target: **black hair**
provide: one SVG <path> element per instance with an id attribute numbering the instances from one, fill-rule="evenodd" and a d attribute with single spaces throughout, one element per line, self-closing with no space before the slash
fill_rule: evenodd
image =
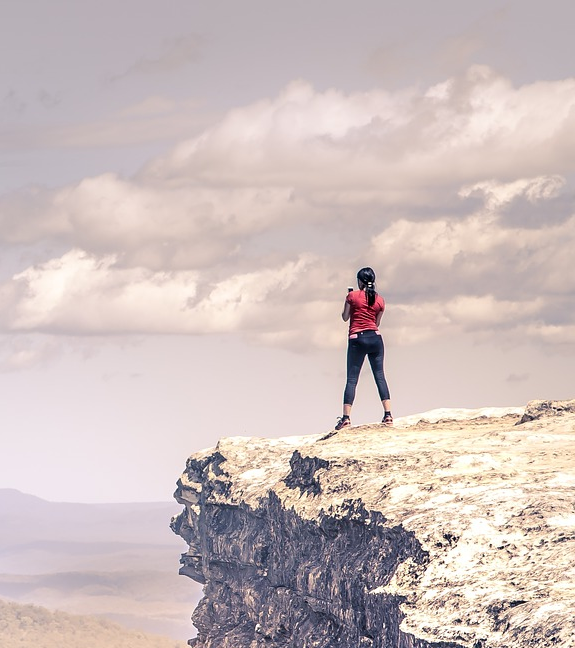
<path id="1" fill-rule="evenodd" d="M 365 292 L 369 307 L 375 303 L 377 293 L 375 289 L 375 280 L 376 278 L 375 273 L 372 268 L 368 267 L 364 267 L 358 271 L 357 276 L 358 282 L 361 281 L 365 286 Z"/>

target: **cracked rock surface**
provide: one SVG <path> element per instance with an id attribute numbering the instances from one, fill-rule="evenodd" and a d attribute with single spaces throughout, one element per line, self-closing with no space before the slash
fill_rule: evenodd
<path id="1" fill-rule="evenodd" d="M 190 643 L 197 648 L 472 648 L 575 647 L 575 405 L 575 401 L 533 401 L 522 409 L 465 411 L 443 410 L 441 415 L 401 418 L 392 429 L 379 424 L 345 428 L 339 433 L 277 439 L 231 437 L 221 440 L 216 448 L 190 456 L 174 497 L 185 507 L 171 525 L 190 547 L 182 557 L 181 573 L 203 584 L 205 595 L 192 617 L 199 634 Z"/>

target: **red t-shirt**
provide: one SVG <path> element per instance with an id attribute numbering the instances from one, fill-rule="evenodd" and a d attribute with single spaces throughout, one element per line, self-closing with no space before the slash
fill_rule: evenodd
<path id="1" fill-rule="evenodd" d="M 347 293 L 346 301 L 350 306 L 350 316 L 349 335 L 366 330 L 377 330 L 376 318 L 379 313 L 385 311 L 385 303 L 383 298 L 378 294 L 373 305 L 369 307 L 365 291 L 360 290 L 355 290 Z"/>

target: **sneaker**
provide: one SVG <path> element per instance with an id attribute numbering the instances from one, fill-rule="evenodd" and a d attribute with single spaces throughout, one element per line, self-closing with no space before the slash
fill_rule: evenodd
<path id="1" fill-rule="evenodd" d="M 338 419 L 334 429 L 336 430 L 340 430 L 344 427 L 349 426 L 351 425 L 351 421 L 349 417 L 350 416 L 344 415 Z"/>
<path id="2" fill-rule="evenodd" d="M 383 425 L 392 426 L 393 424 L 393 418 L 391 412 L 386 412 L 382 420 Z"/>

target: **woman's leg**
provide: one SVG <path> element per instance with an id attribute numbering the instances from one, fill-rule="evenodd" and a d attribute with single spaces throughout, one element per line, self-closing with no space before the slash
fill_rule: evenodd
<path id="1" fill-rule="evenodd" d="M 360 343 L 360 338 L 349 340 L 347 354 L 347 379 L 343 401 L 343 412 L 344 416 L 349 416 L 355 397 L 356 389 L 361 369 L 365 358 L 366 352 L 363 344 Z"/>
<path id="2" fill-rule="evenodd" d="M 391 403 L 389 390 L 384 373 L 384 345 L 381 335 L 374 335 L 371 341 L 368 357 L 372 371 L 385 412 L 390 412 L 391 408 Z"/>

